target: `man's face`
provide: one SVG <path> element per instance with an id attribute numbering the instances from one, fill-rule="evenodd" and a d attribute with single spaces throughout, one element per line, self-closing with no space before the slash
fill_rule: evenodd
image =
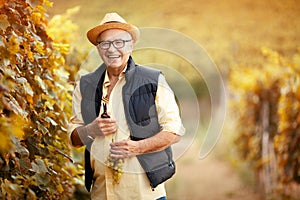
<path id="1" fill-rule="evenodd" d="M 128 60 L 133 48 L 133 43 L 131 35 L 127 32 L 123 30 L 119 29 L 110 29 L 101 33 L 97 39 L 99 44 L 97 46 L 98 51 L 103 61 L 106 65 L 108 69 L 111 68 L 121 68 L 125 67 L 128 61 Z"/>

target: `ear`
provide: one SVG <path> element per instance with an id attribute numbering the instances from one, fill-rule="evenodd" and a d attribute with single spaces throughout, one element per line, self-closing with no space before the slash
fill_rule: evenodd
<path id="1" fill-rule="evenodd" d="M 128 42 L 128 45 L 126 47 L 126 52 L 130 54 L 132 53 L 134 44 L 133 45 L 133 41 Z"/>

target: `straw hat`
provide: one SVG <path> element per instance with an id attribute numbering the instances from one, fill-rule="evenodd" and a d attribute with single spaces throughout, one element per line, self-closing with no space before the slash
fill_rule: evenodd
<path id="1" fill-rule="evenodd" d="M 87 32 L 87 37 L 92 44 L 96 45 L 98 44 L 97 39 L 97 38 L 100 34 L 106 30 L 111 29 L 121 29 L 126 31 L 130 33 L 134 42 L 136 42 L 138 38 L 140 33 L 138 28 L 135 26 L 126 22 L 123 18 L 116 13 L 107 13 L 99 25 L 91 29 Z"/>

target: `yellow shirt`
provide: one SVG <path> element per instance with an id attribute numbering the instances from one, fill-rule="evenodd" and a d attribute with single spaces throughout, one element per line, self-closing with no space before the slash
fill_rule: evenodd
<path id="1" fill-rule="evenodd" d="M 110 117 L 116 120 L 118 126 L 118 130 L 115 134 L 104 137 L 96 137 L 92 145 L 91 152 L 91 165 L 95 172 L 94 175 L 94 182 L 91 194 L 91 199 L 106 199 L 119 200 L 123 199 L 152 200 L 159 198 L 166 195 L 164 184 L 161 184 L 152 191 L 149 181 L 144 171 L 136 157 L 125 159 L 123 169 L 123 174 L 119 184 L 113 185 L 112 175 L 110 169 L 103 164 L 109 154 L 109 145 L 113 138 L 115 142 L 130 138 L 130 132 L 126 120 L 123 106 L 122 95 L 122 88 L 126 82 L 123 72 L 120 76 L 118 81 L 111 92 L 107 109 Z M 176 133 L 174 134 L 183 135 L 185 131 L 180 118 L 178 107 L 175 101 L 174 95 L 167 83 L 163 75 L 159 75 L 158 87 L 155 102 L 158 115 L 158 120 L 161 126 L 161 130 Z M 84 124 L 81 113 L 80 103 L 82 98 L 80 91 L 79 85 L 78 83 L 74 90 L 73 99 L 73 113 L 68 128 L 69 136 L 75 128 Z M 109 83 L 109 79 L 106 71 L 103 87 L 103 96 L 106 96 Z"/>

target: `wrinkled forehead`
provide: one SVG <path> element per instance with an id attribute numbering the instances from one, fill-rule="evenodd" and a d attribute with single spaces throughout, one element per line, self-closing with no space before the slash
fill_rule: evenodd
<path id="1" fill-rule="evenodd" d="M 112 41 L 117 39 L 128 40 L 132 39 L 132 38 L 129 32 L 126 31 L 121 29 L 111 29 L 103 31 L 97 38 L 98 43 L 100 41 L 105 41 L 107 40 Z"/>

